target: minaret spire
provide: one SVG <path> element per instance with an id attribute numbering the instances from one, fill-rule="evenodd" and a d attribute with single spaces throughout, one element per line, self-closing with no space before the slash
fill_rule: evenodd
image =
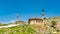
<path id="1" fill-rule="evenodd" d="M 42 29 L 44 26 L 44 8 L 42 8 Z"/>

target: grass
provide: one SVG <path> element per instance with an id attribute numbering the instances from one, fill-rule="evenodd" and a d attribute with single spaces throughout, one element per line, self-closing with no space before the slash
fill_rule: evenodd
<path id="1" fill-rule="evenodd" d="M 38 34 L 39 33 L 35 32 L 36 31 L 26 25 L 21 25 L 23 26 L 17 26 L 8 28 L 4 28 L 0 29 L 0 34 L 36 34 L 34 33 Z"/>
<path id="2" fill-rule="evenodd" d="M 51 27 L 47 28 L 49 27 L 46 28 L 46 26 L 42 29 L 40 25 L 27 25 L 23 24 L 25 25 L 15 26 L 15 27 L 3 28 L 0 29 L 0 34 L 55 34 L 55 33 L 52 32 L 57 32 L 56 34 L 60 34 L 60 32 L 58 32 L 56 30 Z M 48 32 L 49 32 L 50 33 L 48 33 Z"/>

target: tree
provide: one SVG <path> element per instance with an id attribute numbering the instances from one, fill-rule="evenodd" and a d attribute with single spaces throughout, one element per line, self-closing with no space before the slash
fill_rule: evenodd
<path id="1" fill-rule="evenodd" d="M 43 18 L 46 19 L 48 18 Z"/>
<path id="2" fill-rule="evenodd" d="M 51 27 L 56 28 L 55 25 L 58 23 L 55 21 L 50 22 L 52 23 Z"/>
<path id="3" fill-rule="evenodd" d="M 56 21 L 52 21 L 52 25 L 56 25 Z"/>

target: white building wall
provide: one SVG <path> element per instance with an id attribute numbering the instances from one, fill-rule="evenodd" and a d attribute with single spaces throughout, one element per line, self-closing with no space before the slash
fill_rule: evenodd
<path id="1" fill-rule="evenodd" d="M 41 24 L 41 22 L 37 22 L 36 20 L 32 20 L 31 19 L 30 24 Z"/>

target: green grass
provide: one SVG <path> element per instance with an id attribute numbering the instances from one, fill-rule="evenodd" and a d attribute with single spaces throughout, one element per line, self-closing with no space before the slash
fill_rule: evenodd
<path id="1" fill-rule="evenodd" d="M 0 26 L 7 26 L 9 24 L 0 24 Z"/>
<path id="2" fill-rule="evenodd" d="M 8 28 L 4 28 L 0 29 L 0 34 L 34 34 L 34 33 L 38 34 L 36 31 L 26 25 L 21 25 L 23 26 L 17 26 Z"/>

